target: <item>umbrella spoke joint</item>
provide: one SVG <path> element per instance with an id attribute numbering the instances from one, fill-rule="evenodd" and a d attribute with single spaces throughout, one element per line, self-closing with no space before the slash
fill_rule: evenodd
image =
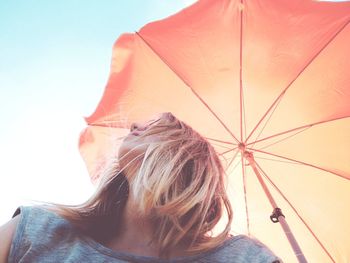
<path id="1" fill-rule="evenodd" d="M 275 208 L 274 209 L 270 217 L 270 218 L 273 223 L 277 223 L 280 222 L 279 219 L 281 217 L 285 218 L 284 214 L 282 213 L 282 209 L 277 207 Z"/>

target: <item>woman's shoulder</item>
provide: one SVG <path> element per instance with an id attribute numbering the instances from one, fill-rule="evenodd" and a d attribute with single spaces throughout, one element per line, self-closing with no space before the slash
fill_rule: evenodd
<path id="1" fill-rule="evenodd" d="M 0 234 L 1 238 L 0 249 L 0 262 L 7 262 L 8 255 L 10 251 L 11 245 L 13 238 L 15 232 L 19 221 L 20 220 L 20 216 L 16 216 L 13 218 L 5 224 L 1 226 L 0 227 Z"/>
<path id="2" fill-rule="evenodd" d="M 241 263 L 245 262 L 268 263 L 275 263 L 282 262 L 268 247 L 258 240 L 254 238 L 249 237 L 245 235 L 230 236 L 223 244 L 212 251 L 205 256 L 209 259 L 213 261 L 210 262 L 230 262 Z"/>
<path id="3" fill-rule="evenodd" d="M 66 238 L 73 234 L 74 230 L 73 226 L 66 220 L 43 206 L 20 206 L 15 212 L 13 216 L 14 218 L 18 218 L 16 224 L 15 230 L 12 234 L 12 240 L 8 258 L 8 262 L 18 262 L 16 257 L 19 255 L 25 254 L 28 250 L 56 244 Z"/>
<path id="4" fill-rule="evenodd" d="M 54 232 L 72 231 L 73 226 L 70 222 L 62 217 L 57 213 L 50 209 L 50 206 L 43 206 L 20 206 L 14 213 L 13 217 L 19 215 L 21 216 L 18 225 L 19 231 L 23 231 L 29 237 L 34 234 L 37 237 L 40 233 L 44 233 L 47 235 Z"/>

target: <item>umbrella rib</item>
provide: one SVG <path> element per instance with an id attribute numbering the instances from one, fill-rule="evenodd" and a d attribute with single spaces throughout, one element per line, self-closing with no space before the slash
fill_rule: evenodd
<path id="1" fill-rule="evenodd" d="M 135 32 L 136 35 L 140 37 L 140 38 L 161 60 L 178 78 L 182 80 L 184 84 L 188 87 L 195 96 L 211 113 L 220 123 L 229 134 L 234 138 L 238 144 L 240 142 L 239 141 L 233 133 L 215 112 L 211 108 L 207 103 L 192 87 L 180 74 L 180 73 L 175 70 L 157 51 L 143 38 L 139 32 Z"/>
<path id="2" fill-rule="evenodd" d="M 206 137 L 204 137 L 208 140 L 209 140 L 222 143 L 232 145 L 238 145 L 229 141 L 226 141 L 212 138 Z"/>
<path id="3" fill-rule="evenodd" d="M 290 135 L 275 142 L 267 145 L 261 148 L 259 148 L 260 150 L 265 149 L 269 147 L 279 143 L 283 141 L 285 141 L 292 137 L 293 137 L 302 132 L 310 128 L 311 127 L 306 127 L 306 128 L 295 133 Z"/>
<path id="4" fill-rule="evenodd" d="M 280 99 L 274 108 L 272 112 L 268 118 L 260 132 L 253 143 L 253 146 L 251 147 L 254 147 L 255 143 L 258 142 L 258 139 L 266 127 L 273 114 L 277 108 L 277 107 L 279 104 L 281 100 Z"/>
<path id="5" fill-rule="evenodd" d="M 241 7 L 240 12 L 240 56 L 239 60 L 240 66 L 240 70 L 239 74 L 240 80 L 240 104 L 240 135 L 241 143 L 243 140 L 243 122 L 242 118 L 243 112 L 242 114 L 243 106 L 243 88 L 242 79 L 243 71 L 242 67 L 243 55 L 242 57 L 243 49 L 243 10 Z M 243 5 L 243 0 L 240 0 L 240 3 L 242 7 Z"/>
<path id="6" fill-rule="evenodd" d="M 309 163 L 303 162 L 298 160 L 283 156 L 260 150 L 247 147 L 246 149 L 256 152 L 258 152 L 269 155 L 281 158 L 282 159 L 283 159 L 295 162 L 299 164 L 301 164 L 307 166 L 312 167 L 316 169 L 324 171 L 335 175 L 347 180 L 350 180 L 350 178 L 347 177 L 339 173 L 323 168 Z"/>
<path id="7" fill-rule="evenodd" d="M 236 158 L 239 152 L 240 151 L 236 151 L 236 152 L 232 158 L 229 163 L 226 167 L 227 167 L 226 170 L 228 170 L 230 166 L 231 166 L 233 162 Z M 239 163 L 239 161 L 236 166 L 234 166 L 233 170 L 235 170 Z M 238 148 L 234 149 L 232 150 L 238 150 L 236 149 Z M 221 155 L 223 155 L 222 153 Z"/>
<path id="8" fill-rule="evenodd" d="M 255 157 L 253 158 L 258 159 L 272 161 L 282 163 L 294 164 L 298 165 L 302 165 L 302 164 L 290 161 L 285 161 L 273 159 L 260 157 Z"/>
<path id="9" fill-rule="evenodd" d="M 345 27 L 349 24 L 350 20 L 349 20 L 331 37 L 317 53 L 313 56 L 311 58 L 302 68 L 299 72 L 290 82 L 286 87 L 275 100 L 262 117 L 251 132 L 250 132 L 248 137 L 246 138 L 245 142 L 247 142 L 252 135 L 271 110 L 276 103 L 281 99 L 286 92 L 299 77 L 308 67 L 321 53 L 336 37 L 339 33 L 343 31 Z"/>
<path id="10" fill-rule="evenodd" d="M 223 155 L 236 150 L 239 148 L 237 147 L 233 148 L 232 148 L 221 153 L 219 153 L 219 155 Z"/>
<path id="11" fill-rule="evenodd" d="M 215 146 L 219 148 L 223 148 L 228 150 L 232 150 L 232 148 L 230 147 L 219 144 L 220 143 L 211 142 L 211 145 Z"/>
<path id="12" fill-rule="evenodd" d="M 340 117 L 323 121 L 321 121 L 305 125 L 298 127 L 285 131 L 272 135 L 256 141 L 252 142 L 246 144 L 247 146 L 253 144 L 253 145 L 259 142 L 260 142 L 276 137 L 292 132 L 293 132 L 300 130 L 304 131 L 307 129 L 317 125 L 323 124 L 329 122 L 343 119 L 348 118 L 350 118 L 350 116 L 343 116 L 341 117 Z M 296 135 L 295 133 L 293 136 Z M 301 131 L 297 132 L 299 133 Z"/>
<path id="13" fill-rule="evenodd" d="M 280 195 L 288 204 L 290 206 L 297 216 L 302 222 L 312 235 L 323 250 L 334 263 L 336 262 L 330 253 L 323 244 L 311 228 L 303 218 L 294 206 L 289 200 L 283 193 L 279 188 L 272 180 L 264 171 L 261 167 L 256 161 L 256 166 L 257 166 L 264 176 L 270 183 Z"/>
<path id="14" fill-rule="evenodd" d="M 226 168 L 225 171 L 228 171 L 230 167 L 236 158 L 239 152 L 240 151 L 236 151 L 234 155 L 231 160 L 230 159 L 228 166 L 227 163 L 228 159 L 227 159 L 222 155 L 221 155 L 224 159 L 226 164 Z M 240 163 L 241 162 L 237 162 L 237 164 L 233 167 L 232 171 L 233 171 L 237 168 Z"/>

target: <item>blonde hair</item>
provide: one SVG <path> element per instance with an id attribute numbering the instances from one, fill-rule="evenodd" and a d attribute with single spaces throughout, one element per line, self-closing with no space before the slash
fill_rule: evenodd
<path id="1" fill-rule="evenodd" d="M 172 114 L 167 113 L 148 129 L 135 139 L 142 143 L 152 136 L 157 138 L 147 143 L 145 151 L 135 157 L 130 158 L 132 150 L 120 158 L 110 166 L 101 181 L 95 194 L 86 202 L 79 206 L 63 206 L 57 207 L 61 214 L 82 228 L 91 236 L 99 241 L 105 241 L 118 234 L 122 215 L 129 195 L 132 194 L 139 213 L 148 217 L 155 224 L 153 241 L 159 249 L 159 257 L 168 257 L 172 250 L 180 244 L 186 244 L 188 253 L 200 253 L 220 245 L 228 236 L 232 219 L 232 209 L 226 193 L 224 179 L 224 170 L 216 152 L 209 142 L 185 123 L 176 119 Z M 210 236 L 210 232 L 223 216 L 225 209 L 227 218 L 226 228 L 219 234 L 215 236 Z"/>

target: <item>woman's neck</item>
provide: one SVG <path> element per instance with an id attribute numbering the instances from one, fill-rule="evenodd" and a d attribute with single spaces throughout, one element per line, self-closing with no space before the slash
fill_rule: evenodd
<path id="1" fill-rule="evenodd" d="M 146 256 L 158 256 L 158 249 L 152 241 L 153 237 L 153 228 L 149 220 L 145 219 L 135 216 L 135 214 L 130 216 L 131 211 L 125 208 L 124 214 L 118 233 L 118 235 L 114 237 L 105 245 L 113 250 L 131 253 L 134 254 Z"/>
<path id="2" fill-rule="evenodd" d="M 155 232 L 154 225 L 150 219 L 146 217 L 140 216 L 137 212 L 136 206 L 133 203 L 133 198 L 129 196 L 129 198 L 125 207 L 119 230 L 117 235 L 112 238 L 107 242 L 102 244 L 111 249 L 116 251 L 129 253 L 142 256 L 159 257 L 159 248 L 157 243 L 151 241 L 154 241 L 154 234 Z M 189 254 L 185 253 L 186 247 L 182 245 L 178 245 L 169 255 L 172 259 L 174 257 L 185 256 Z"/>

